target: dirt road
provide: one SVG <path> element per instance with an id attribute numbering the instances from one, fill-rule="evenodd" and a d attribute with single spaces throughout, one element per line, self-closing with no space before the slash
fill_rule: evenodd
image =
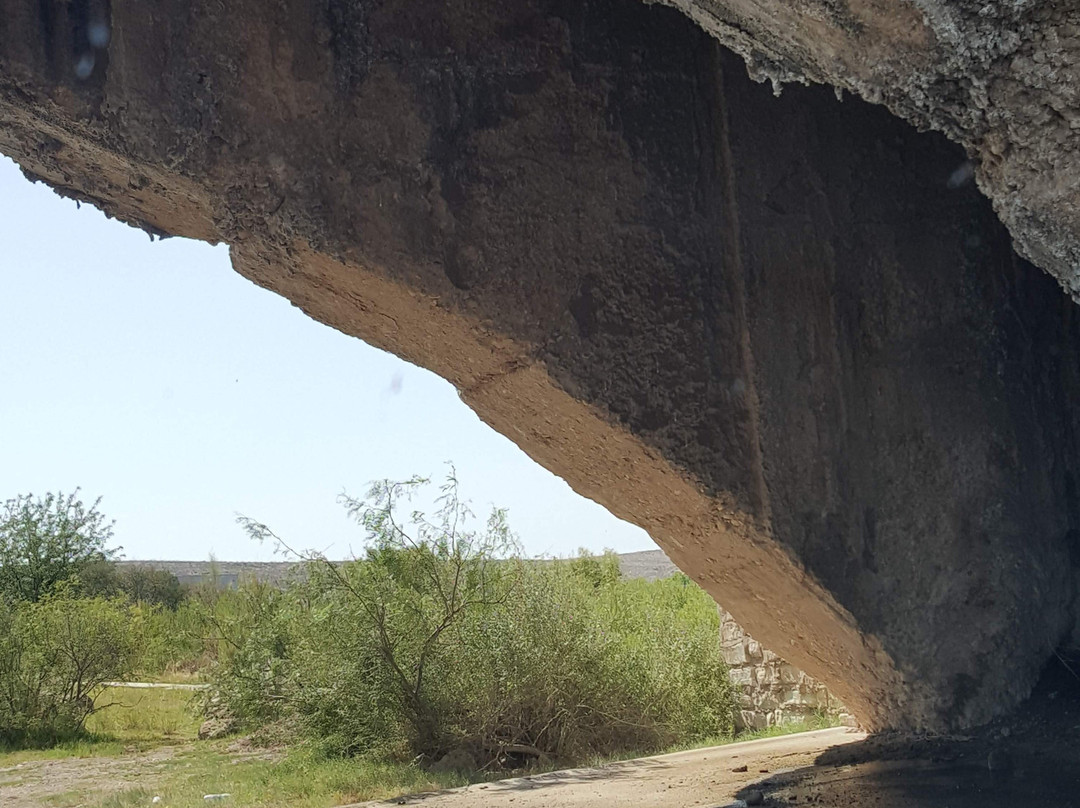
<path id="1" fill-rule="evenodd" d="M 735 793 L 771 774 L 810 766 L 821 752 L 833 746 L 864 740 L 864 734 L 843 727 L 615 763 L 592 769 L 574 769 L 471 786 L 447 791 L 355 805 L 349 808 L 374 808 L 380 806 L 413 805 L 423 808 L 640 808 L 714 808 L 718 806 L 746 804 L 736 801 Z"/>
<path id="2" fill-rule="evenodd" d="M 40 808 L 47 805 L 78 804 L 78 800 L 71 800 L 72 795 L 104 796 L 155 781 L 177 754 L 176 747 L 164 746 L 145 753 L 132 754 L 121 757 L 108 757 L 66 758 L 29 761 L 6 767 L 0 767 L 0 805 L 4 808 Z"/>

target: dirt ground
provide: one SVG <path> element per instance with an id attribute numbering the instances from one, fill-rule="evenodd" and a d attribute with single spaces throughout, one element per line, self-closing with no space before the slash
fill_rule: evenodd
<path id="1" fill-rule="evenodd" d="M 92 793 L 100 797 L 153 782 L 177 754 L 177 747 L 165 746 L 143 753 L 128 754 L 120 757 L 94 757 L 28 761 L 0 769 L 0 805 L 4 808 L 41 808 L 51 798 L 70 793 Z"/>
<path id="2" fill-rule="evenodd" d="M 866 735 L 846 728 L 833 729 L 614 763 L 600 768 L 569 770 L 482 784 L 445 792 L 400 798 L 366 805 L 416 805 L 425 808 L 548 808 L 599 808 L 603 806 L 645 806 L 657 808 L 732 804 L 735 792 L 762 774 L 762 770 L 789 772 L 813 764 L 813 759 L 832 746 L 860 741 Z M 0 769 L 0 805 L 4 808 L 36 808 L 53 803 L 59 795 L 82 793 L 99 798 L 137 786 L 152 788 L 169 763 L 184 755 L 182 747 L 162 747 L 146 753 L 130 754 L 114 758 L 100 757 L 31 761 Z M 746 772 L 732 771 L 746 766 Z"/>
<path id="3" fill-rule="evenodd" d="M 51 805 L 60 806 L 94 804 L 115 794 L 138 788 L 152 791 L 166 780 L 168 773 L 182 767 L 190 767 L 195 759 L 192 744 L 162 746 L 146 751 L 130 751 L 118 756 L 99 755 L 83 757 L 31 760 L 0 767 L 0 808 L 40 808 Z M 244 739 L 238 739 L 220 750 L 232 764 L 253 760 L 280 760 L 282 751 L 253 747 Z"/>
<path id="4" fill-rule="evenodd" d="M 858 731 L 842 727 L 614 763 L 591 769 L 575 769 L 470 786 L 442 792 L 360 804 L 349 808 L 374 808 L 378 806 L 409 805 L 425 808 L 617 808 L 683 808 L 736 804 L 736 792 L 768 773 L 795 771 L 813 764 L 814 759 L 829 748 L 863 740 L 866 736 Z"/>
<path id="5" fill-rule="evenodd" d="M 1056 808 L 1080 808 L 1080 665 L 1078 660 L 1055 659 L 1048 666 L 1030 699 L 1012 714 L 967 735 L 947 738 L 904 735 L 880 735 L 826 751 L 809 767 L 764 778 L 740 792 L 742 797 L 752 789 L 761 789 L 766 796 L 765 805 L 871 806 L 875 808 L 1010 808 L 1021 806 L 1052 806 Z"/>

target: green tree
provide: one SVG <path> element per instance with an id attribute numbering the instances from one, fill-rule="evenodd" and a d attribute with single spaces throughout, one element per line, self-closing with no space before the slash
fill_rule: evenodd
<path id="1" fill-rule="evenodd" d="M 92 598 L 96 597 L 113 598 L 121 594 L 120 578 L 118 566 L 114 561 L 103 558 L 81 565 L 78 575 L 78 594 L 84 597 Z"/>
<path id="2" fill-rule="evenodd" d="M 614 554 L 542 562 L 523 559 L 502 510 L 474 522 L 452 473 L 427 514 L 409 501 L 429 499 L 421 479 L 376 482 L 363 499 L 341 498 L 366 533 L 366 552 L 361 559 L 338 563 L 308 552 L 304 572 L 281 591 L 245 586 L 218 599 L 207 619 L 220 650 L 211 675 L 216 696 L 246 727 L 311 741 L 328 753 L 433 762 L 454 751 L 482 766 L 513 767 L 538 758 L 574 763 L 594 754 L 641 752 L 731 733 L 734 697 L 720 650 L 718 612 L 709 595 L 682 577 L 653 582 L 622 579 Z M 250 536 L 280 541 L 266 525 L 240 517 Z"/>
<path id="3" fill-rule="evenodd" d="M 82 565 L 78 573 L 78 593 L 85 597 L 100 597 L 105 598 L 126 597 L 131 603 L 158 606 L 175 611 L 186 597 L 186 592 L 175 575 L 167 571 L 140 564 L 120 566 L 116 561 L 103 558 Z"/>
<path id="4" fill-rule="evenodd" d="M 172 610 L 177 609 L 184 598 L 185 593 L 176 576 L 167 571 L 145 566 L 138 565 L 120 567 L 117 574 L 119 591 L 125 595 L 134 603 L 141 603 L 160 606 Z"/>
<path id="5" fill-rule="evenodd" d="M 493 605 L 506 597 L 508 568 L 498 562 L 520 549 L 503 509 L 493 509 L 481 530 L 471 528 L 474 517 L 467 503 L 461 499 L 453 467 L 439 490 L 432 515 L 416 509 L 403 519 L 399 510 L 430 482 L 423 477 L 401 482 L 385 480 L 373 483 L 364 499 L 342 496 L 341 503 L 366 532 L 367 553 L 363 563 L 343 567 L 315 554 L 301 555 L 311 564 L 315 584 L 342 596 L 360 620 L 355 629 L 373 638 L 377 668 L 368 674 L 381 676 L 410 725 L 411 745 L 422 752 L 434 752 L 443 747 L 446 705 L 438 702 L 443 689 L 428 681 L 429 667 L 451 633 L 472 611 Z M 266 525 L 240 516 L 239 521 L 254 539 L 272 540 L 289 549 Z"/>
<path id="6" fill-rule="evenodd" d="M 113 524 L 98 509 L 100 498 L 88 507 L 80 500 L 78 488 L 70 494 L 50 493 L 41 498 L 28 493 L 8 500 L 0 507 L 0 596 L 10 600 L 37 602 L 56 589 L 59 585 L 76 577 L 90 565 L 113 558 L 120 548 L 109 547 L 113 534 Z"/>
<path id="7" fill-rule="evenodd" d="M 578 555 L 569 562 L 572 572 L 588 582 L 595 588 L 610 587 L 621 579 L 621 571 L 618 556 L 613 550 L 607 550 L 600 556 L 594 555 L 584 548 L 579 548 Z"/>

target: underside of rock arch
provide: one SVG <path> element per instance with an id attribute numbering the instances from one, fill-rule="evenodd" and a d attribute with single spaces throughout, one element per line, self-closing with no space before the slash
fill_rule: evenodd
<path id="1" fill-rule="evenodd" d="M 442 374 L 480 416 L 585 495 L 643 527 L 764 645 L 826 684 L 866 726 L 944 729 L 980 723 L 1022 700 L 1048 656 L 1076 630 L 1080 532 L 1080 318 L 1065 289 L 1076 292 L 1077 164 L 1071 153 L 1072 21 L 1049 3 L 1013 4 L 978 16 L 963 3 L 796 3 L 683 0 L 677 9 L 629 0 L 230 0 L 0 0 L 0 148 L 31 176 L 153 233 L 229 242 L 236 269 L 324 322 Z"/>

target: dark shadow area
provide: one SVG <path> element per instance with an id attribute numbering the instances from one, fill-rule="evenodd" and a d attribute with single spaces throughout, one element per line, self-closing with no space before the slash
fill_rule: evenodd
<path id="1" fill-rule="evenodd" d="M 988 808 L 1043 805 L 1064 808 L 1080 806 L 1080 655 L 1056 656 L 1046 667 L 1032 696 L 1011 714 L 965 735 L 939 736 L 888 733 L 871 736 L 863 742 L 836 747 L 820 755 L 814 766 L 770 776 L 741 790 L 737 797 L 752 803 L 757 792 L 764 796 L 763 805 L 876 806 L 882 808 Z"/>

